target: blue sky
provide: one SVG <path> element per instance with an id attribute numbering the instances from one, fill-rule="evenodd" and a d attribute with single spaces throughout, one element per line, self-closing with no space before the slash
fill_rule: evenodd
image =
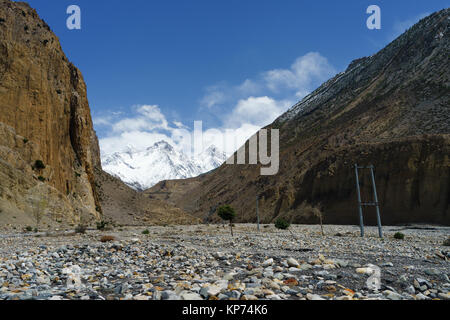
<path id="1" fill-rule="evenodd" d="M 258 0 L 131 0 L 127 1 L 85 0 L 29 0 L 30 4 L 49 25 L 59 38 L 66 55 L 82 72 L 88 87 L 88 97 L 103 152 L 109 153 L 130 145 L 140 148 L 167 137 L 174 144 L 181 143 L 176 137 L 176 129 L 193 127 L 194 120 L 202 120 L 204 129 L 240 129 L 241 139 L 245 138 L 259 127 L 268 123 L 337 72 L 343 71 L 353 59 L 374 54 L 407 28 L 424 16 L 448 6 L 448 1 L 434 0 L 426 1 L 412 0 L 380 1 L 348 0 L 344 1 Z M 81 7 L 82 30 L 67 30 L 66 25 L 66 9 L 71 3 Z M 382 30 L 368 30 L 366 8 L 372 4 L 380 5 L 382 16 Z M 210 140 L 215 140 L 212 132 Z"/>

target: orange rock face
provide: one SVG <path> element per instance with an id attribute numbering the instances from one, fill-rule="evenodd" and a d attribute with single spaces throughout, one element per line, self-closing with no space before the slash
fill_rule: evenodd
<path id="1" fill-rule="evenodd" d="M 60 192 L 63 196 L 70 197 L 73 203 L 81 202 L 95 217 L 101 211 L 95 188 L 94 167 L 100 166 L 98 142 L 94 131 L 87 97 L 86 86 L 80 72 L 67 58 L 62 50 L 58 39 L 44 21 L 40 19 L 35 10 L 24 3 L 19 3 L 6 0 L 0 0 L 0 122 L 14 129 L 15 134 L 39 146 L 41 159 L 34 159 L 36 154 L 31 153 L 23 159 L 31 166 L 38 160 L 42 161 L 46 167 L 45 183 Z M 13 150 L 16 146 L 10 146 Z"/>

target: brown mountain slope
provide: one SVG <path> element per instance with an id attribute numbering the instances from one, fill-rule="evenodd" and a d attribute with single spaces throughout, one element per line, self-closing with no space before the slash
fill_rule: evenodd
<path id="1" fill-rule="evenodd" d="M 200 222 L 199 219 L 168 203 L 162 200 L 152 199 L 139 192 L 134 190 L 116 178 L 97 168 L 95 171 L 95 178 L 100 200 L 103 210 L 103 219 L 123 225 L 157 225 L 180 224 L 192 224 Z"/>
<path id="2" fill-rule="evenodd" d="M 79 70 L 69 62 L 62 50 L 58 39 L 44 21 L 40 19 L 35 10 L 29 7 L 26 3 L 7 0 L 0 0 L 0 122 L 7 133 L 0 136 L 0 145 L 3 151 L 0 161 L 4 169 L 0 183 L 0 205 L 3 209 L 3 214 L 9 212 L 19 214 L 29 210 L 29 198 L 41 199 L 46 198 L 50 206 L 65 208 L 59 210 L 64 217 L 71 220 L 80 215 L 79 210 L 94 218 L 98 218 L 101 210 L 95 188 L 93 167 L 100 164 L 97 139 L 93 128 L 86 91 L 86 86 Z M 32 167 L 39 159 L 45 166 L 45 171 Z M 18 167 L 18 162 L 24 163 Z"/>
<path id="3" fill-rule="evenodd" d="M 374 165 L 379 196 L 381 204 L 382 222 L 388 224 L 420 222 L 450 224 L 449 196 L 450 190 L 450 146 L 449 33 L 449 9 L 445 9 L 422 20 L 408 31 L 375 55 L 354 61 L 346 71 L 334 77 L 279 118 L 269 128 L 280 128 L 280 172 L 274 176 L 260 176 L 259 166 L 237 165 L 224 165 L 211 173 L 185 182 L 178 181 L 161 183 L 145 193 L 157 197 L 162 197 L 200 217 L 207 217 L 217 205 L 227 203 L 237 208 L 239 221 L 255 221 L 255 197 L 260 196 L 260 214 L 264 222 L 269 222 L 280 216 L 285 216 L 297 223 L 318 222 L 312 215 L 316 207 L 322 211 L 326 223 L 358 224 L 358 219 L 353 164 Z M 368 177 L 362 174 L 364 200 L 371 200 Z M 368 224 L 376 223 L 374 212 L 366 210 L 365 219 Z"/>

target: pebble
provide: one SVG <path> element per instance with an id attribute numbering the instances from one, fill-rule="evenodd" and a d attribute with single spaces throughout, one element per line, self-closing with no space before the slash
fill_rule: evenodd
<path id="1" fill-rule="evenodd" d="M 294 267 L 296 268 L 300 266 L 299 262 L 295 259 L 291 257 L 292 258 L 288 258 L 287 261 L 287 263 L 289 267 Z"/>
<path id="2" fill-rule="evenodd" d="M 267 267 L 272 265 L 274 262 L 273 258 L 272 258 L 265 260 L 262 264 L 263 267 Z"/>
<path id="3" fill-rule="evenodd" d="M 423 300 L 436 299 L 449 300 L 450 283 L 448 262 L 435 255 L 435 234 L 419 231 L 416 242 L 384 240 L 382 245 L 375 236 L 362 239 L 351 236 L 351 226 L 326 226 L 347 236 L 322 238 L 315 236 L 314 226 L 293 226 L 297 239 L 276 230 L 263 233 L 255 232 L 253 226 L 237 225 L 234 239 L 225 231 L 217 231 L 216 226 L 156 227 L 150 227 L 152 238 L 142 235 L 138 228 L 128 227 L 122 232 L 115 234 L 117 241 L 106 243 L 99 242 L 100 232 L 89 230 L 86 235 L 55 237 L 0 238 L 0 299 L 75 300 L 198 300 L 212 299 L 227 300 L 284 300 L 288 299 L 329 300 L 375 299 L 380 300 Z M 382 268 L 382 291 L 369 291 L 365 289 L 367 278 L 378 263 Z M 304 252 L 299 250 L 299 242 L 302 248 L 311 248 Z M 205 232 L 197 232 L 197 227 Z M 428 265 L 423 267 L 418 261 Z"/>

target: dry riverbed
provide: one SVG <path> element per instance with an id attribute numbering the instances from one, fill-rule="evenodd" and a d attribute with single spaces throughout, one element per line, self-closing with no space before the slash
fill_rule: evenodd
<path id="1" fill-rule="evenodd" d="M 426 226 L 414 227 L 384 227 L 385 239 L 378 239 L 376 228 L 366 228 L 366 238 L 359 237 L 359 228 L 355 226 L 325 226 L 325 237 L 320 234 L 320 226 L 291 225 L 291 232 L 277 230 L 272 226 L 262 226 L 258 233 L 255 225 L 236 225 L 232 239 L 228 227 L 220 225 L 174 226 L 162 227 L 126 227 L 109 231 L 88 230 L 86 234 L 24 234 L 6 230 L 0 233 L 0 300 L 21 299 L 101 299 L 129 299 L 142 300 L 179 299 L 190 300 L 211 299 L 258 300 L 265 299 L 284 300 L 375 299 L 410 300 L 450 299 L 450 247 L 442 245 L 450 234 L 450 228 Z M 368 286 L 367 280 L 374 277 L 379 267 L 381 284 L 378 290 Z M 404 240 L 396 240 L 392 236 L 399 231 L 406 235 Z M 114 237 L 114 241 L 101 243 L 100 239 L 105 235 Z M 145 229 L 149 230 L 149 235 L 141 234 Z"/>

